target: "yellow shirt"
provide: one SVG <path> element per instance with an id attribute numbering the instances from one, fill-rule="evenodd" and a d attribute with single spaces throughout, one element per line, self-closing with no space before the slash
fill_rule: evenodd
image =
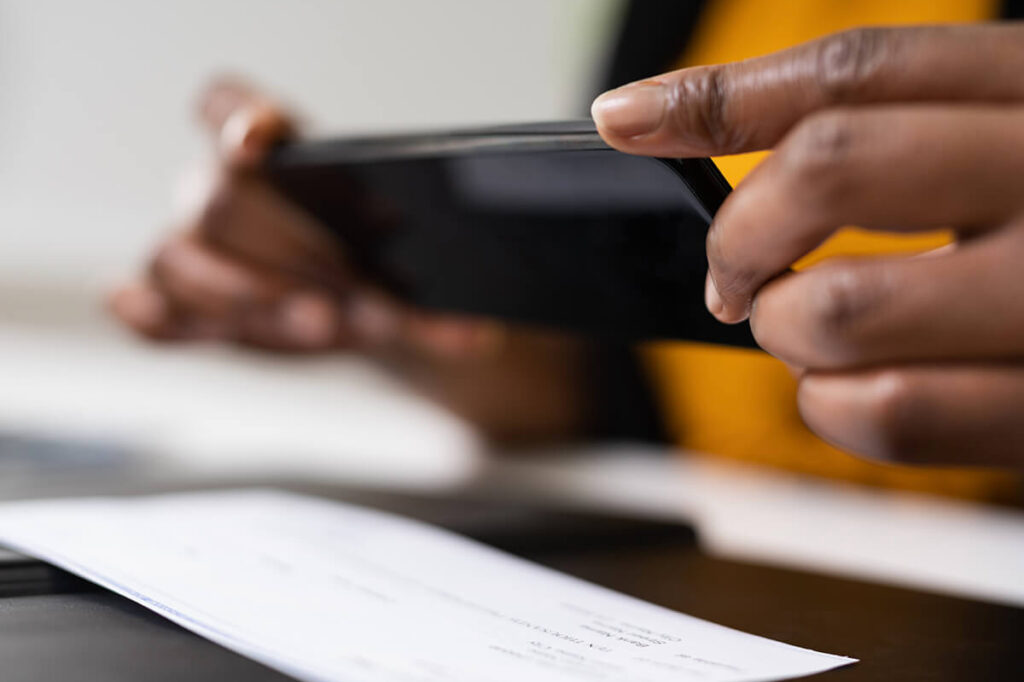
<path id="1" fill-rule="evenodd" d="M 754 461 L 816 475 L 850 480 L 865 484 L 921 490 L 957 496 L 1014 499 L 1020 494 L 1020 480 L 1014 476 L 980 471 L 908 468 L 868 462 L 840 451 L 818 439 L 802 424 L 796 408 L 796 383 L 784 365 L 763 353 L 679 344 L 654 344 L 645 349 L 645 357 L 653 373 L 668 428 L 678 445 L 699 452 Z M 993 0 L 714 0 L 705 12 L 683 65 L 721 63 L 760 55 L 856 25 L 977 21 L 995 17 L 999 4 Z M 923 250 L 948 242 L 948 234 L 896 236 L 846 229 L 801 263 L 805 265 L 828 256 Z M 746 154 L 715 159 L 725 175 L 735 185 L 764 155 Z"/>

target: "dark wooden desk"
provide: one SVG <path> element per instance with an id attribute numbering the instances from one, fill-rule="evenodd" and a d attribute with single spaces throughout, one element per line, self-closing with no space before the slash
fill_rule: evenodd
<path id="1" fill-rule="evenodd" d="M 1018 658 L 1024 645 L 1024 610 L 938 595 L 712 558 L 699 550 L 689 529 L 679 526 L 614 519 L 473 502 L 448 502 L 344 495 L 346 499 L 392 508 L 456 529 L 568 573 L 683 612 L 793 644 L 863 659 L 860 664 L 814 677 L 826 681 L 957 681 L 1024 680 L 1024 662 Z M 54 582 L 63 593 L 39 589 L 0 599 L 0 678 L 5 682 L 96 681 L 229 680 L 276 681 L 289 679 L 195 636 L 124 599 L 73 579 Z"/>

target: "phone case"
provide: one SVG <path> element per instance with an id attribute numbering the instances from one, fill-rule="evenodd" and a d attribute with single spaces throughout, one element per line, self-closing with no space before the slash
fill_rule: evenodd
<path id="1" fill-rule="evenodd" d="M 667 159 L 627 156 L 607 147 L 589 120 L 430 133 L 294 142 L 278 147 L 268 159 L 267 171 L 272 183 L 340 237 L 363 275 L 408 302 L 427 309 L 497 318 L 625 341 L 676 339 L 749 348 L 757 347 L 747 324 L 724 326 L 706 311 L 702 298 L 707 264 L 704 244 L 708 225 L 731 189 L 710 159 Z"/>

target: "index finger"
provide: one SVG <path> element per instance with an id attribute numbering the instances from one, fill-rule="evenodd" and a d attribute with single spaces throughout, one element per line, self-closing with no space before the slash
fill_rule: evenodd
<path id="1" fill-rule="evenodd" d="M 734 63 L 682 69 L 606 92 L 594 101 L 592 113 L 600 133 L 609 145 L 627 153 L 672 157 L 720 155 L 772 148 L 802 117 L 814 111 L 838 105 L 891 102 L 964 101 L 1021 101 L 1024 95 L 1024 23 L 941 25 L 895 28 L 864 28 L 843 32 L 762 57 Z"/>

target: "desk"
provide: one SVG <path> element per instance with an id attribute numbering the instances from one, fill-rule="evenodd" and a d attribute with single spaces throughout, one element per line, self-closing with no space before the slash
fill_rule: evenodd
<path id="1" fill-rule="evenodd" d="M 0 446 L 4 429 L 66 440 L 65 451 L 82 451 L 82 441 L 109 441 L 122 453 L 88 473 L 75 455 L 71 472 L 58 470 L 52 450 L 28 453 L 11 473 L 0 452 L 0 499 L 155 490 L 209 485 L 211 479 L 230 486 L 245 483 L 275 484 L 285 478 L 442 490 L 469 486 L 532 499 L 574 500 L 581 505 L 695 522 L 705 549 L 718 556 L 774 564 L 1024 606 L 1024 513 L 853 487 L 637 446 L 587 448 L 569 457 L 564 447 L 546 456 L 491 458 L 462 426 L 356 358 L 288 359 L 202 348 L 168 348 L 133 343 L 93 309 L 95 303 L 81 291 L 14 288 L 0 281 L 0 377 Z M 125 481 L 123 469 L 150 482 Z M 38 458 L 50 463 L 34 468 L 27 465 Z"/>
<path id="2" fill-rule="evenodd" d="M 1019 680 L 1024 678 L 1024 661 L 1018 658 L 1024 623 L 1024 609 L 714 558 L 701 552 L 690 529 L 680 525 L 502 505 L 474 498 L 451 501 L 407 496 L 386 496 L 316 490 L 312 492 L 406 513 L 475 536 L 549 566 L 680 611 L 793 644 L 862 658 L 860 664 L 820 675 L 821 680 L 951 680 Z M 118 682 L 132 680 L 283 680 L 287 678 L 192 635 L 124 599 L 73 580 L 62 594 L 43 594 L 0 599 L 0 652 L 4 682 L 21 682 L 63 679 Z"/>

